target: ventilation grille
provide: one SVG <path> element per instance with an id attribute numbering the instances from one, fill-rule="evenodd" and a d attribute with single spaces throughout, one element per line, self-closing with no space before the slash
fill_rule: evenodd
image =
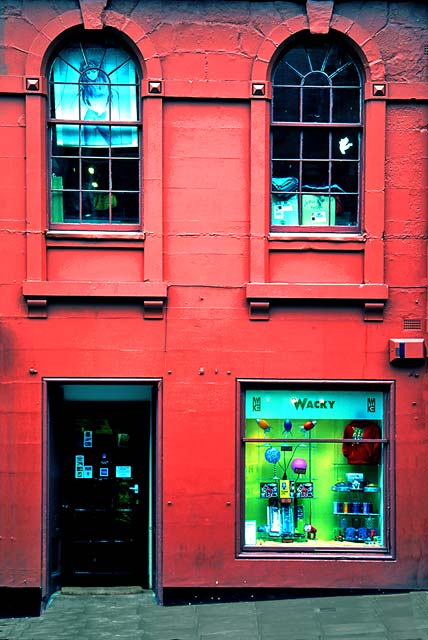
<path id="1" fill-rule="evenodd" d="M 424 55 L 427 56 L 428 56 L 428 44 L 425 44 L 424 47 Z"/>
<path id="2" fill-rule="evenodd" d="M 403 320 L 403 329 L 406 330 L 421 330 L 422 326 L 422 320 L 420 319 L 411 319 L 407 318 Z"/>

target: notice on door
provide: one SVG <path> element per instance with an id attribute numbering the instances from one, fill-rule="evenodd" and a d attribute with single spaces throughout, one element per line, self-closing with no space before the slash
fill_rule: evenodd
<path id="1" fill-rule="evenodd" d="M 89 465 L 85 465 L 84 467 L 83 474 L 83 478 L 90 479 L 92 479 L 93 475 L 93 467 Z"/>
<path id="2" fill-rule="evenodd" d="M 116 478 L 131 478 L 131 466 L 116 466 Z"/>
<path id="3" fill-rule="evenodd" d="M 92 432 L 93 431 L 84 431 L 83 434 L 83 444 L 84 448 L 92 448 L 93 439 Z"/>
<path id="4" fill-rule="evenodd" d="M 84 476 L 84 456 L 82 455 L 76 455 L 75 458 L 75 478 L 83 478 Z"/>

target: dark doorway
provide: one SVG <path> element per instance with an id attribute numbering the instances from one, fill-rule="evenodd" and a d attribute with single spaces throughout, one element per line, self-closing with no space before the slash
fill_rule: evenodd
<path id="1" fill-rule="evenodd" d="M 50 395 L 50 411 L 48 449 L 48 502 L 49 518 L 47 547 L 48 591 L 51 592 L 65 585 L 93 586 L 136 585 L 151 587 L 151 562 L 153 546 L 149 533 L 152 529 L 152 497 L 153 463 L 152 448 L 153 400 L 115 400 L 115 387 L 105 385 L 101 394 L 106 398 L 98 401 L 100 386 L 87 385 L 79 400 L 79 388 L 65 385 L 57 388 Z M 141 395 L 151 396 L 153 389 L 149 387 Z M 116 392 L 116 397 L 127 396 Z"/>

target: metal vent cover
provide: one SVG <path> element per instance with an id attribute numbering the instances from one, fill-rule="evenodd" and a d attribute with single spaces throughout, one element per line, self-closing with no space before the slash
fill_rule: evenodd
<path id="1" fill-rule="evenodd" d="M 403 320 L 403 329 L 406 330 L 420 330 L 422 327 L 422 320 L 420 319 L 416 319 L 406 318 L 404 319 Z"/>

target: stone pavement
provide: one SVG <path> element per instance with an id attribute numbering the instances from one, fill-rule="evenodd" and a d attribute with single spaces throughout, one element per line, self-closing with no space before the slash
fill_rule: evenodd
<path id="1" fill-rule="evenodd" d="M 158 606 L 150 592 L 103 595 L 77 591 L 74 595 L 56 594 L 41 617 L 31 618 L 0 619 L 0 640 L 251 640 L 428 640 L 428 592 L 390 593 L 367 595 L 349 595 L 262 600 L 227 603 L 194 604 L 174 606 Z"/>

